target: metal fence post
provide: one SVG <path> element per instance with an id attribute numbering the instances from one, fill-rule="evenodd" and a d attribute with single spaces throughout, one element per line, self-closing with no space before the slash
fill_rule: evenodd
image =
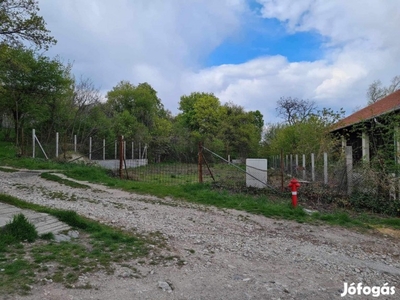
<path id="1" fill-rule="evenodd" d="M 123 145 L 123 136 L 120 136 L 119 139 L 119 162 L 120 160 L 119 169 L 119 174 L 121 179 L 122 179 L 122 175 L 123 161 L 123 152 L 124 154 Z"/>

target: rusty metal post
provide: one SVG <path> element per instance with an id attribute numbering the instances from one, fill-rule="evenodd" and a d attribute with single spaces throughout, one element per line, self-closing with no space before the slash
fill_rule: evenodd
<path id="1" fill-rule="evenodd" d="M 119 136 L 119 156 L 120 162 L 119 171 L 120 179 L 122 179 L 122 175 L 123 161 L 123 136 Z"/>
<path id="2" fill-rule="evenodd" d="M 199 183 L 203 183 L 202 164 L 202 152 L 203 150 L 201 141 L 200 143 L 199 141 L 198 158 L 198 171 Z"/>

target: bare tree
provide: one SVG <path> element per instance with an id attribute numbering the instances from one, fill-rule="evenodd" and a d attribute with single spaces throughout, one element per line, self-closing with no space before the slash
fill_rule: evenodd
<path id="1" fill-rule="evenodd" d="M 368 105 L 372 104 L 383 98 L 388 95 L 400 89 L 400 76 L 398 75 L 394 77 L 393 77 L 389 86 L 385 87 L 382 86 L 382 82 L 379 80 L 375 80 L 368 88 L 367 94 L 368 100 Z"/>
<path id="2" fill-rule="evenodd" d="M 74 108 L 74 115 L 71 125 L 70 123 L 71 132 L 80 132 L 82 124 L 89 116 L 90 109 L 92 108 L 101 102 L 101 94 L 99 90 L 95 87 L 93 83 L 90 79 L 81 77 L 79 82 L 75 83 L 74 90 L 72 96 L 72 104 Z"/>
<path id="3" fill-rule="evenodd" d="M 277 102 L 278 107 L 276 108 L 278 115 L 284 119 L 290 126 L 296 123 L 305 121 L 309 117 L 313 115 L 316 109 L 315 102 L 296 98 L 288 97 L 281 97 Z"/>

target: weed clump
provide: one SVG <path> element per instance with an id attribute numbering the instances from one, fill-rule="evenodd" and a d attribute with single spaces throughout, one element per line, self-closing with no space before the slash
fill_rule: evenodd
<path id="1" fill-rule="evenodd" d="M 24 241 L 33 242 L 39 237 L 36 228 L 23 214 L 19 214 L 14 216 L 12 221 L 6 224 L 2 231 L 2 235 L 6 236 L 6 239 L 10 241 L 20 242 Z"/>

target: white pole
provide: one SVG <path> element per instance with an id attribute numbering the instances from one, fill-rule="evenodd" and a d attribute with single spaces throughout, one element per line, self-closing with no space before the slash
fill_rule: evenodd
<path id="1" fill-rule="evenodd" d="M 324 183 L 327 184 L 328 184 L 328 159 L 326 151 L 324 154 Z"/>
<path id="2" fill-rule="evenodd" d="M 40 142 L 36 136 L 35 134 L 35 138 L 39 146 L 43 153 L 46 158 L 47 160 L 48 158 L 48 157 L 43 148 Z"/>
<path id="3" fill-rule="evenodd" d="M 306 178 L 306 172 L 305 170 L 306 162 L 305 160 L 306 158 L 304 153 L 302 157 L 302 163 L 303 169 L 302 173 L 303 171 L 303 180 L 307 179 Z"/>
<path id="4" fill-rule="evenodd" d="M 115 159 L 117 159 L 117 140 L 115 140 Z"/>
<path id="5" fill-rule="evenodd" d="M 289 158 L 287 154 L 286 156 L 285 167 L 286 172 L 287 170 L 289 165 L 288 160 L 289 162 Z"/>
<path id="6" fill-rule="evenodd" d="M 32 157 L 35 158 L 35 129 L 32 129 Z"/>
<path id="7" fill-rule="evenodd" d="M 78 136 L 74 135 L 74 152 L 77 152 L 77 137 Z"/>
<path id="8" fill-rule="evenodd" d="M 91 160 L 92 154 L 92 137 L 89 137 L 89 160 Z"/>
<path id="9" fill-rule="evenodd" d="M 59 153 L 59 134 L 60 133 L 56 132 L 56 157 L 58 157 Z"/>
<path id="10" fill-rule="evenodd" d="M 315 181 L 315 166 L 314 153 L 311 153 L 311 167 L 312 177 L 312 181 Z"/>
<path id="11" fill-rule="evenodd" d="M 103 160 L 105 160 L 105 139 L 103 139 Z"/>
<path id="12" fill-rule="evenodd" d="M 346 163 L 347 181 L 347 191 L 348 195 L 351 195 L 352 194 L 353 184 L 353 165 L 352 150 L 352 146 L 347 146 L 345 147 L 346 159 Z"/>

